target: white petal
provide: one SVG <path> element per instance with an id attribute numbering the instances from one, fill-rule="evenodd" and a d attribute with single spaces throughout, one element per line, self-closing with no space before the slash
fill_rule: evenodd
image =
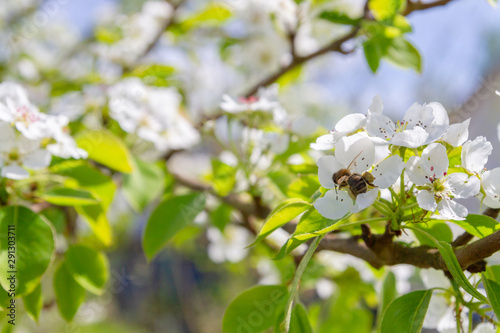
<path id="1" fill-rule="evenodd" d="M 428 310 L 424 320 L 423 327 L 429 329 L 436 329 L 441 319 L 446 313 L 448 309 L 448 305 L 444 297 L 439 295 L 433 294 L 429 304 Z"/>
<path id="2" fill-rule="evenodd" d="M 484 197 L 484 198 L 482 201 L 483 204 L 491 208 L 498 209 L 500 208 L 500 200 L 497 196 L 497 198 L 495 198 L 488 195 Z"/>
<path id="3" fill-rule="evenodd" d="M 350 211 L 353 206 L 352 200 L 346 191 L 340 190 L 331 190 L 326 192 L 325 196 L 316 200 L 314 206 L 322 216 L 335 220 L 339 219 L 345 216 Z"/>
<path id="4" fill-rule="evenodd" d="M 442 144 L 437 143 L 433 143 L 426 147 L 423 151 L 421 157 L 422 162 L 422 166 L 426 168 L 426 172 L 429 177 L 438 178 L 443 177 L 448 170 L 449 162 L 446 149 Z"/>
<path id="5" fill-rule="evenodd" d="M 375 188 L 368 191 L 364 193 L 359 194 L 356 198 L 355 204 L 354 205 L 351 210 L 352 213 L 356 213 L 359 212 L 364 209 L 371 206 L 374 203 L 378 196 L 379 192 L 379 190 Z"/>
<path id="6" fill-rule="evenodd" d="M 335 146 L 336 141 L 332 133 L 328 133 L 330 134 L 323 135 L 319 137 L 316 139 L 316 143 L 311 143 L 310 146 L 312 149 L 321 151 L 333 149 Z"/>
<path id="7" fill-rule="evenodd" d="M 391 119 L 384 115 L 376 113 L 369 113 L 367 119 L 366 130 L 369 135 L 378 137 L 384 139 L 390 139 L 394 134 L 395 128 L 395 124 Z"/>
<path id="8" fill-rule="evenodd" d="M 361 173 L 371 168 L 374 161 L 374 156 L 375 152 L 374 145 L 370 139 L 366 137 L 362 137 L 358 139 L 359 136 L 352 135 L 354 136 L 344 137 L 337 143 L 335 153 L 337 158 L 345 167 L 349 167 L 354 172 Z"/>
<path id="9" fill-rule="evenodd" d="M 351 114 L 347 115 L 340 120 L 338 122 L 335 126 L 335 131 L 339 132 L 352 133 L 358 130 L 364 126 L 366 125 L 366 116 L 362 114 L 358 113 L 353 113 L 355 114 Z"/>
<path id="10" fill-rule="evenodd" d="M 496 327 L 491 323 L 486 323 L 482 322 L 484 323 L 479 323 L 472 332 L 473 333 L 496 333 L 497 331 Z"/>
<path id="11" fill-rule="evenodd" d="M 372 100 L 372 102 L 368 109 L 370 111 L 368 112 L 374 113 L 381 114 L 383 109 L 383 103 L 380 95 L 376 94 Z"/>
<path id="12" fill-rule="evenodd" d="M 443 198 L 438 204 L 438 210 L 440 214 L 446 219 L 459 220 L 463 220 L 468 215 L 468 211 L 466 207 L 454 201 L 447 198 Z"/>
<path id="13" fill-rule="evenodd" d="M 426 129 L 429 134 L 429 139 L 428 137 L 426 144 L 431 143 L 437 140 L 442 137 L 447 130 L 449 126 L 449 119 L 448 114 L 445 108 L 441 104 L 436 102 L 433 102 L 426 105 L 427 107 L 431 107 L 433 111 L 433 120 L 431 125 Z"/>
<path id="14" fill-rule="evenodd" d="M 433 212 L 436 210 L 437 206 L 436 200 L 433 192 L 425 190 L 422 190 L 418 192 L 417 197 L 417 202 L 420 207 L 425 210 Z"/>
<path id="15" fill-rule="evenodd" d="M 332 178 L 334 173 L 345 167 L 333 156 L 323 156 L 317 161 L 318 169 L 318 175 L 321 186 L 325 188 L 331 189 L 335 187 L 335 185 Z"/>
<path id="16" fill-rule="evenodd" d="M 383 139 L 376 137 L 369 137 L 372 142 L 373 143 L 375 148 L 375 152 L 374 161 L 376 162 L 381 161 L 388 157 L 391 153 L 389 149 L 389 142 Z"/>
<path id="17" fill-rule="evenodd" d="M 482 179 L 483 188 L 488 197 L 490 197 L 495 201 L 500 202 L 500 167 L 484 172 Z"/>
<path id="18" fill-rule="evenodd" d="M 417 156 L 412 156 L 406 163 L 406 172 L 411 181 L 417 185 L 422 185 L 430 183 L 429 176 L 426 169 L 422 165 L 422 159 Z"/>
<path id="19" fill-rule="evenodd" d="M 478 172 L 482 171 L 488 159 L 491 154 L 493 149 L 491 143 L 487 141 L 485 137 L 480 136 L 472 141 L 468 141 L 463 145 L 462 150 L 461 161 L 463 166 L 468 170 L 474 172 Z"/>
<path id="20" fill-rule="evenodd" d="M 481 184 L 479 178 L 475 176 L 469 176 L 464 173 L 453 173 L 446 177 L 445 183 L 450 190 L 456 198 L 467 198 L 472 197 L 478 194 L 480 189 Z"/>
<path id="21" fill-rule="evenodd" d="M 20 165 L 14 163 L 7 166 L 4 166 L 1 171 L 1 176 L 4 177 L 11 179 L 19 180 L 20 179 L 24 179 L 29 177 L 29 172 L 22 168 Z"/>
<path id="22" fill-rule="evenodd" d="M 431 268 L 427 269 L 420 269 L 420 276 L 424 285 L 426 289 L 440 288 L 447 289 L 451 287 L 450 280 L 446 276 L 442 270 L 438 270 Z"/>
<path id="23" fill-rule="evenodd" d="M 393 137 L 390 143 L 397 146 L 401 146 L 411 148 L 416 148 L 422 146 L 426 141 L 429 135 L 422 127 L 418 127 L 412 128 L 414 129 L 405 130 L 401 132 L 396 132 Z"/>
<path id="24" fill-rule="evenodd" d="M 417 103 L 413 103 L 406 112 L 403 121 L 408 128 L 412 129 L 416 127 L 427 128 L 431 126 L 434 119 L 433 115 L 433 111 L 431 107 L 426 105 L 421 105 Z"/>
<path id="25" fill-rule="evenodd" d="M 378 187 L 383 189 L 392 186 L 401 175 L 402 171 L 406 165 L 398 155 L 394 155 L 381 162 L 375 167 L 371 173 L 375 178 L 373 184 Z"/>
<path id="26" fill-rule="evenodd" d="M 50 163 L 51 159 L 51 155 L 50 154 L 47 150 L 43 150 L 39 149 L 26 155 L 22 158 L 23 165 L 28 168 L 30 169 L 37 170 L 47 167 Z"/>
<path id="27" fill-rule="evenodd" d="M 470 118 L 460 123 L 450 125 L 448 129 L 441 139 L 446 142 L 455 147 L 461 146 L 468 138 L 469 133 L 468 129 L 470 122 Z"/>

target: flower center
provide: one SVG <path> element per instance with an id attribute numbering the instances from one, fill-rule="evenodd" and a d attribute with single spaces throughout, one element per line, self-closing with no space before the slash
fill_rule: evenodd
<path id="1" fill-rule="evenodd" d="M 407 121 L 399 120 L 401 121 L 396 121 L 396 126 L 395 131 L 398 132 L 402 132 L 406 129 L 408 125 L 408 121 Z"/>
<path id="2" fill-rule="evenodd" d="M 246 98 L 245 97 L 241 97 L 238 99 L 241 103 L 250 104 L 257 102 L 259 99 L 258 97 L 254 96 L 250 96 Z"/>
<path id="3" fill-rule="evenodd" d="M 17 149 L 13 149 L 13 150 L 9 152 L 8 156 L 8 160 L 13 161 L 17 161 L 20 157 L 19 153 Z"/>

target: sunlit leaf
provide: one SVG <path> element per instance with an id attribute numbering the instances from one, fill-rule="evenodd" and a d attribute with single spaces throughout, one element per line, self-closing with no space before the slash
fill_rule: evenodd
<path id="1" fill-rule="evenodd" d="M 432 294 L 432 290 L 418 290 L 404 295 L 394 300 L 388 307 L 383 315 L 381 326 L 381 333 L 417 333 L 421 332 L 422 327 Z"/>
<path id="2" fill-rule="evenodd" d="M 27 208 L 22 206 L 9 206 L 1 209 L 0 214 L 0 282 L 5 290 L 9 290 L 10 285 L 9 276 L 9 272 L 14 270 L 17 271 L 16 276 L 17 281 L 16 296 L 20 296 L 32 292 L 39 283 L 42 276 L 48 267 L 54 251 L 54 239 L 52 230 L 48 223 L 39 216 Z M 9 262 L 9 242 L 15 242 L 16 253 L 15 258 L 15 262 Z M 15 228 L 9 235 L 8 231 L 9 226 L 14 226 Z"/>
<path id="3" fill-rule="evenodd" d="M 418 50 L 408 41 L 403 38 L 393 38 L 388 47 L 387 52 L 384 57 L 389 61 L 395 65 L 399 66 L 403 68 L 410 68 L 415 70 L 416 72 L 421 73 L 422 69 L 422 59 Z"/>
<path id="4" fill-rule="evenodd" d="M 64 262 L 58 266 L 54 275 L 54 290 L 59 311 L 64 319 L 67 321 L 71 321 L 76 313 L 78 309 L 85 299 L 85 289 L 79 284 L 76 281 L 68 271 Z"/>
<path id="5" fill-rule="evenodd" d="M 270 234 L 275 230 L 284 225 L 300 214 L 302 213 L 311 207 L 309 203 L 299 199 L 292 198 L 285 201 L 276 207 L 269 215 L 258 235 L 254 243 L 259 242 Z"/>
<path id="6" fill-rule="evenodd" d="M 102 130 L 86 130 L 75 136 L 78 146 L 87 151 L 89 155 L 88 158 L 100 163 L 112 169 L 120 172 L 129 173 L 133 171 L 133 159 L 128 149 L 122 141 L 122 140 L 110 132 Z"/>
<path id="7" fill-rule="evenodd" d="M 166 244 L 170 238 L 183 228 L 194 221 L 195 217 L 205 208 L 205 196 L 199 193 L 181 196 L 171 197 L 160 203 L 150 217 L 145 230 L 142 243 L 144 252 L 150 262 L 154 257 Z"/>
<path id="8" fill-rule="evenodd" d="M 470 234 L 479 238 L 485 237 L 499 230 L 500 230 L 500 224 L 494 219 L 488 216 L 484 215 L 473 214 L 469 214 L 465 220 L 449 220 L 452 222 L 460 226 L 466 230 Z"/>
<path id="9" fill-rule="evenodd" d="M 255 333 L 261 332 L 272 327 L 279 316 L 283 311 L 288 294 L 286 287 L 282 286 L 266 285 L 268 286 L 260 286 L 249 289 L 238 296 L 232 301 L 226 310 L 223 320 L 223 333 L 238 333 L 242 332 Z"/>
<path id="10" fill-rule="evenodd" d="M 406 2 L 403 0 L 369 0 L 369 8 L 370 10 L 378 21 L 382 21 L 391 18 L 404 9 Z"/>
<path id="11" fill-rule="evenodd" d="M 482 281 L 486 291 L 489 302 L 497 318 L 500 318 L 500 285 L 496 282 L 486 278 L 486 277 L 483 273 L 482 277 Z"/>
<path id="12" fill-rule="evenodd" d="M 105 246 L 109 246 L 112 244 L 113 240 L 112 230 L 107 217 L 104 207 L 100 205 L 87 205 L 75 207 L 77 213 L 81 215 L 86 222 L 88 223 L 94 234 Z"/>
<path id="13" fill-rule="evenodd" d="M 41 289 L 41 284 L 38 284 L 38 285 L 32 292 L 28 294 L 23 297 L 23 301 L 27 314 L 36 322 L 38 322 L 39 315 L 41 310 L 43 306 L 43 299 Z"/>
<path id="14" fill-rule="evenodd" d="M 101 294 L 105 285 L 109 278 L 109 264 L 107 258 L 103 253 L 82 245 L 74 245 L 69 248 L 65 255 L 66 263 L 66 267 L 75 280 L 84 288 L 95 294 Z"/>
<path id="15" fill-rule="evenodd" d="M 346 14 L 342 12 L 336 11 L 324 11 L 320 13 L 319 18 L 324 19 L 333 23 L 348 25 L 355 25 L 359 24 L 360 20 L 359 18 L 352 18 Z"/>
<path id="16" fill-rule="evenodd" d="M 123 175 L 123 191 L 128 201 L 135 210 L 139 212 L 143 210 L 151 201 L 160 196 L 165 186 L 165 174 L 161 168 L 154 164 L 148 163 L 136 158 L 135 157 L 134 162 L 135 167 L 132 173 Z"/>
<path id="17" fill-rule="evenodd" d="M 41 197 L 44 200 L 55 205 L 64 206 L 71 206 L 82 205 L 95 204 L 101 201 L 94 197 L 91 193 L 87 191 L 74 189 L 70 188 L 58 188 L 56 189 L 50 190 L 42 194 Z"/>
<path id="18" fill-rule="evenodd" d="M 221 196 L 225 196 L 229 194 L 234 188 L 236 181 L 236 175 L 237 169 L 222 162 L 214 159 L 212 162 L 212 173 L 209 178 L 211 181 L 215 192 Z"/>

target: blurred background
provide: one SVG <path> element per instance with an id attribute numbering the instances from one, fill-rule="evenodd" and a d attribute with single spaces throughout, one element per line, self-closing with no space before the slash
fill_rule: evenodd
<path id="1" fill-rule="evenodd" d="M 383 61 L 376 75 L 370 71 L 361 48 L 348 55 L 328 54 L 308 62 L 280 91 L 280 102 L 290 114 L 310 116 L 322 128 L 330 130 L 343 115 L 353 112 L 365 113 L 374 95 L 380 94 L 384 103 L 384 112 L 394 119 L 399 119 L 413 102 L 424 103 L 438 100 L 449 112 L 452 123 L 471 118 L 470 136 L 485 135 L 495 147 L 489 165 L 499 165 L 500 159 L 497 125 L 500 121 L 500 98 L 494 94 L 500 87 L 500 12 L 485 1 L 457 0 L 445 6 L 413 13 L 409 17 L 414 31 L 407 37 L 419 50 L 423 58 L 422 74 L 397 68 Z M 114 203 L 115 213 L 110 217 L 117 233 L 117 242 L 109 253 L 112 275 L 108 292 L 85 303 L 72 324 L 63 323 L 54 305 L 46 304 L 38 326 L 27 320 L 19 323 L 18 332 L 122 332 L 217 333 L 221 331 L 221 320 L 225 307 L 241 291 L 257 283 L 281 283 L 293 275 L 294 265 L 290 258 L 277 262 L 271 262 L 273 254 L 261 247 L 251 252 L 242 248 L 251 242 L 251 236 L 238 230 L 230 237 L 204 231 L 198 224 L 185 229 L 176 236 L 172 244 L 151 263 L 147 263 L 141 248 L 141 236 L 150 211 L 139 214 L 133 212 L 119 193 Z M 112 49 L 105 41 L 115 38 L 113 26 L 128 27 L 131 36 L 157 24 L 154 10 L 131 23 L 130 18 L 144 10 L 143 0 L 43 0 L 4 0 L 0 8 L 0 58 L 4 80 L 20 75 L 22 80 L 39 82 L 31 92 L 35 102 L 44 105 L 44 75 L 51 75 L 51 68 L 57 68 L 70 78 L 86 75 L 90 68 L 98 68 L 99 74 L 110 81 L 119 77 L 136 50 L 133 43 Z M 139 62 L 163 64 L 176 70 L 173 80 L 183 88 L 187 111 L 195 121 L 218 111 L 222 94 L 239 95 L 276 68 L 288 57 L 286 39 L 270 30 L 268 21 L 262 19 L 263 0 L 228 0 L 216 4 L 232 13 L 226 21 L 201 28 L 187 35 L 172 31 L 166 32 Z M 344 273 L 337 284 L 348 288 L 351 283 L 365 293 L 368 306 L 374 289 L 363 285 L 374 273 L 363 262 L 333 254 L 322 259 Z M 312 20 L 301 38 L 300 49 L 307 53 L 345 31 L 345 27 Z M 324 268 L 312 266 L 307 277 L 314 281 L 309 297 L 327 300 L 335 286 L 327 281 L 315 281 Z M 203 0 L 186 0 L 178 9 L 178 22 L 187 20 L 212 2 Z M 328 2 L 354 16 L 360 15 L 364 2 L 339 0 Z M 63 101 L 63 108 L 78 108 L 79 101 L 68 98 Z M 415 273 L 404 268 L 395 268 L 396 273 L 408 277 Z M 345 268 L 353 266 L 361 272 L 360 277 Z M 199 216 L 200 226 L 207 216 Z M 357 318 L 362 322 L 371 319 Z"/>

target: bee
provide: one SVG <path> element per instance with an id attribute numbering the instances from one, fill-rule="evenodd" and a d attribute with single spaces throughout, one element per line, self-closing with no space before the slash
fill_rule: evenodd
<path id="1" fill-rule="evenodd" d="M 353 165 L 356 165 L 355 161 L 359 156 L 362 152 L 360 152 L 352 161 L 347 168 L 341 169 L 333 174 L 332 179 L 335 184 L 341 189 L 346 187 L 349 189 L 348 193 L 354 201 L 359 194 L 366 193 L 368 189 L 376 187 L 373 183 L 375 177 L 369 172 L 362 172 L 364 174 L 354 173 L 350 170 Z"/>

